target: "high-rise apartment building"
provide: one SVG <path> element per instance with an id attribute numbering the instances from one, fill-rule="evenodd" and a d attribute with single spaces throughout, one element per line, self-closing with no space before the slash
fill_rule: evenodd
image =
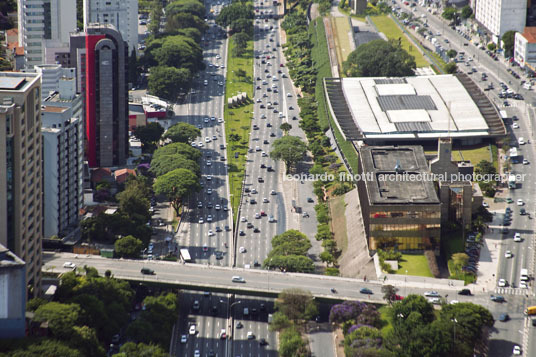
<path id="1" fill-rule="evenodd" d="M 526 23 L 527 9 L 527 0 L 485 0 L 476 2 L 475 19 L 488 29 L 493 36 L 495 41 L 506 32 L 512 30 L 523 32 Z"/>
<path id="2" fill-rule="evenodd" d="M 0 72 L 0 243 L 27 263 L 26 281 L 30 289 L 40 290 L 42 257 L 42 153 L 41 130 L 41 79 L 39 74 L 33 73 L 7 72 Z"/>
<path id="3" fill-rule="evenodd" d="M 83 105 L 82 96 L 76 93 L 75 78 L 62 77 L 59 82 L 59 89 L 51 94 L 43 101 L 42 110 L 42 116 L 44 191 L 44 201 L 43 205 L 44 217 L 44 237 L 48 238 L 54 235 L 66 237 L 75 232 L 79 222 L 79 212 L 83 202 L 83 160 L 84 156 L 83 143 L 84 128 Z"/>
<path id="4" fill-rule="evenodd" d="M 24 47 L 25 57 L 25 68 L 32 68 L 34 65 L 41 64 L 46 62 L 45 49 L 59 48 L 68 46 L 70 33 L 76 31 L 76 1 L 70 0 L 18 0 L 18 13 L 19 45 Z"/>
<path id="5" fill-rule="evenodd" d="M 77 77 L 77 91 L 83 93 L 85 102 L 86 158 L 90 167 L 109 167 L 125 165 L 128 157 L 128 85 L 127 81 L 128 73 L 128 46 L 114 26 L 103 24 L 89 24 L 83 33 L 72 34 L 70 44 L 70 65 L 76 69 Z"/>
<path id="6" fill-rule="evenodd" d="M 91 23 L 113 24 L 119 31 L 124 41 L 128 42 L 129 53 L 136 48 L 138 41 L 138 0 L 84 0 L 84 29 Z"/>

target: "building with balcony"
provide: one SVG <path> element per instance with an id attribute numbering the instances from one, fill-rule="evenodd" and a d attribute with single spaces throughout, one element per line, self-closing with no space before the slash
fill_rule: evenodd
<path id="1" fill-rule="evenodd" d="M 42 114 L 43 156 L 44 177 L 43 181 L 44 191 L 44 237 L 48 238 L 54 235 L 64 238 L 76 232 L 78 227 L 79 219 L 79 212 L 83 204 L 83 196 L 84 122 L 82 96 L 76 93 L 74 78 L 60 80 L 61 85 L 58 91 L 54 92 L 43 101 Z"/>
<path id="2" fill-rule="evenodd" d="M 68 46 L 70 33 L 76 31 L 76 2 L 71 0 L 18 0 L 18 16 L 19 46 L 24 47 L 25 57 L 25 68 L 33 68 L 34 65 L 42 64 L 46 62 L 45 49 L 48 49 Z"/>
<path id="3" fill-rule="evenodd" d="M 138 38 L 138 0 L 109 0 L 105 1 L 99 0 L 83 0 L 84 12 L 84 27 L 87 28 L 89 24 L 93 23 L 110 24 L 116 27 L 121 34 L 121 38 L 128 43 L 129 55 L 133 49 L 137 50 Z"/>
<path id="4" fill-rule="evenodd" d="M 39 292 L 41 285 L 42 248 L 42 224 L 43 218 L 42 203 L 43 182 L 42 165 L 41 117 L 41 76 L 35 73 L 0 72 L 0 168 L 0 236 L 0 243 L 16 255 L 26 262 L 26 282 L 29 294 L 33 295 Z"/>

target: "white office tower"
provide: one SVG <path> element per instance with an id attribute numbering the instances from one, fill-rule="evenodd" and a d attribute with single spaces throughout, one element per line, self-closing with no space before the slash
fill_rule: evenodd
<path id="1" fill-rule="evenodd" d="M 42 112 L 42 122 L 44 173 L 44 237 L 48 238 L 54 235 L 66 238 L 75 233 L 79 223 L 79 212 L 83 202 L 83 125 L 84 121 L 82 96 L 76 93 L 76 83 L 74 77 L 60 77 L 57 91 L 52 93 L 43 101 Z"/>
<path id="2" fill-rule="evenodd" d="M 129 56 L 133 48 L 135 50 L 138 43 L 138 0 L 84 0 L 84 30 L 91 23 L 113 24 L 118 29 L 124 41 L 128 43 L 129 51 L 128 49 Z"/>
<path id="3" fill-rule="evenodd" d="M 507 31 L 514 30 L 519 32 L 523 32 L 526 23 L 527 9 L 527 0 L 486 0 L 482 1 L 477 1 L 476 4 L 475 18 L 479 22 L 491 32 L 494 42 Z"/>
<path id="4" fill-rule="evenodd" d="M 45 52 L 56 52 L 50 50 L 58 48 L 68 48 L 69 43 L 70 33 L 76 31 L 76 1 L 70 0 L 18 0 L 18 15 L 19 45 L 24 47 L 25 57 L 25 68 L 31 68 L 35 65 L 46 63 L 54 63 L 53 55 L 47 62 Z"/>

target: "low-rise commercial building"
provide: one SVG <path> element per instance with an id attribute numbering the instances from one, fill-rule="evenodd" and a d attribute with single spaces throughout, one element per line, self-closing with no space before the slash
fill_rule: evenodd
<path id="1" fill-rule="evenodd" d="M 0 339 L 7 338 L 20 338 L 25 336 L 25 321 L 26 299 L 26 264 L 8 249 L 0 243 Z"/>

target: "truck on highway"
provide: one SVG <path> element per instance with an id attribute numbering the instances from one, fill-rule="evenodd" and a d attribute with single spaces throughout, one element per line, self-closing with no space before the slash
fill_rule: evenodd
<path id="1" fill-rule="evenodd" d="M 192 260 L 188 250 L 183 248 L 184 249 L 180 249 L 180 255 L 182 258 L 184 262 L 191 262 Z"/>
<path id="2" fill-rule="evenodd" d="M 525 312 L 526 314 L 530 316 L 532 315 L 536 315 L 536 306 L 529 306 Z"/>

